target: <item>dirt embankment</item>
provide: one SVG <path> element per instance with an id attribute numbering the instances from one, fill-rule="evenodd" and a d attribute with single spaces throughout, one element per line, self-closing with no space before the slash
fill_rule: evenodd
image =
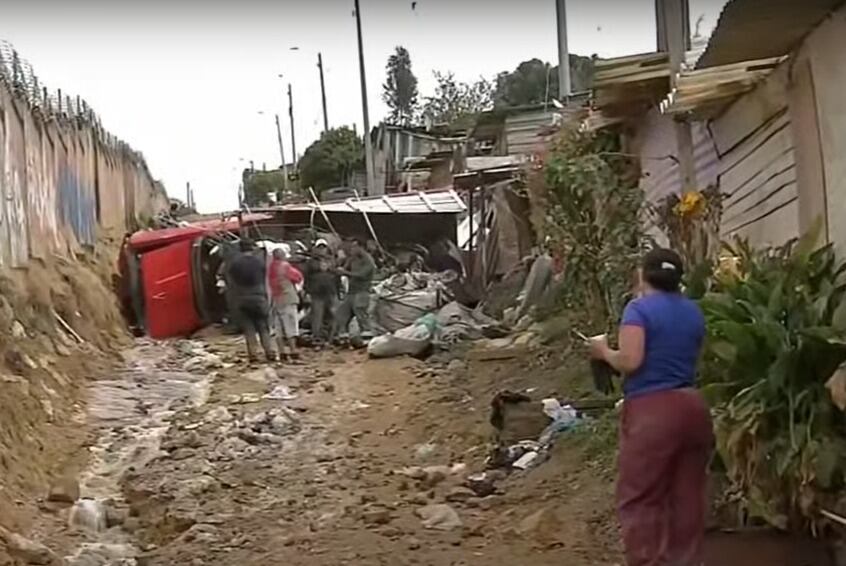
<path id="1" fill-rule="evenodd" d="M 86 435 L 81 394 L 86 381 L 114 363 L 116 354 L 129 340 L 111 285 L 116 246 L 114 242 L 107 242 L 100 248 L 80 254 L 74 259 L 51 257 L 46 260 L 33 260 L 26 269 L 0 271 L 0 527 L 25 533 L 39 512 L 37 498 L 43 497 L 56 477 L 78 468 L 85 460 L 81 447 Z M 4 563 L 3 549 L 0 544 L 0 564 Z"/>

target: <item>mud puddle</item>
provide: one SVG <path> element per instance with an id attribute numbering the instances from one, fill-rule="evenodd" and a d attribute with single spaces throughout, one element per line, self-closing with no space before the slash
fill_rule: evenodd
<path id="1" fill-rule="evenodd" d="M 162 440 L 173 416 L 181 410 L 202 405 L 207 401 L 212 379 L 210 372 L 191 373 L 182 369 L 186 355 L 201 360 L 209 356 L 202 343 L 186 341 L 175 344 L 167 344 L 139 341 L 135 347 L 124 353 L 126 364 L 124 369 L 115 373 L 111 378 L 92 382 L 89 387 L 85 421 L 97 439 L 91 447 L 88 466 L 79 477 L 81 499 L 74 506 L 69 515 L 69 523 L 84 535 L 83 541 L 67 559 L 69 564 L 75 566 L 134 566 L 141 551 L 123 526 L 129 512 L 121 492 L 121 479 L 129 472 L 142 468 L 159 454 Z"/>

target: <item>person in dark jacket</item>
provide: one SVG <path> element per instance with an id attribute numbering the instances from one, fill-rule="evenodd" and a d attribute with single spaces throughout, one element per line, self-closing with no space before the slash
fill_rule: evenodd
<path id="1" fill-rule="evenodd" d="M 334 269 L 332 255 L 325 240 L 320 239 L 315 244 L 312 259 L 308 262 L 305 283 L 311 302 L 311 331 L 314 344 L 321 345 L 327 338 L 327 325 L 330 331 L 334 323 L 334 318 L 337 308 L 340 285 L 340 278 Z"/>
<path id="2" fill-rule="evenodd" d="M 251 242 L 242 239 L 240 252 L 232 258 L 227 267 L 227 281 L 231 288 L 234 314 L 244 335 L 250 362 L 255 362 L 258 358 L 256 334 L 258 335 L 267 360 L 275 362 L 276 356 L 269 332 L 269 303 L 266 282 L 266 270 L 265 261 L 257 255 Z"/>

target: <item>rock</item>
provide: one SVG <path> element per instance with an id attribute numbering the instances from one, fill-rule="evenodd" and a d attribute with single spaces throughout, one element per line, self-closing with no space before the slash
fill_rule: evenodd
<path id="1" fill-rule="evenodd" d="M 24 564 L 30 565 L 51 566 L 59 566 L 64 564 L 64 561 L 60 558 L 51 550 L 43 544 L 30 540 L 16 533 L 9 532 L 4 529 L 0 528 L 0 538 L 5 542 L 8 552 L 11 556 Z"/>
<path id="2" fill-rule="evenodd" d="M 71 504 L 75 503 L 80 497 L 80 487 L 78 481 L 72 477 L 64 477 L 57 480 L 50 488 L 47 497 L 47 501 L 51 502 Z"/>
<path id="3" fill-rule="evenodd" d="M 416 511 L 417 516 L 421 519 L 424 527 L 428 529 L 450 531 L 462 527 L 462 522 L 456 511 L 448 505 L 444 504 L 434 504 L 421 508 Z"/>
<path id="4" fill-rule="evenodd" d="M 453 503 L 462 503 L 474 498 L 477 497 L 476 493 L 471 489 L 464 487 L 455 487 L 446 494 L 445 501 Z"/>
<path id="5" fill-rule="evenodd" d="M 466 485 L 479 497 L 486 497 L 496 492 L 496 482 L 504 478 L 506 474 L 492 470 L 469 476 L 466 481 Z"/>
<path id="6" fill-rule="evenodd" d="M 226 407 L 222 406 L 217 406 L 206 414 L 205 419 L 206 421 L 216 423 L 223 423 L 233 421 L 234 417 L 231 413 Z"/>
<path id="7" fill-rule="evenodd" d="M 12 324 L 15 322 L 15 314 L 13 309 L 6 298 L 0 294 L 0 334 L 4 334 L 11 331 Z"/>
<path id="8" fill-rule="evenodd" d="M 195 542 L 205 544 L 216 543 L 219 537 L 218 529 L 211 525 L 207 524 L 194 524 L 180 536 L 180 542 Z"/>
<path id="9" fill-rule="evenodd" d="M 369 525 L 384 525 L 389 523 L 392 519 L 390 511 L 387 509 L 376 508 L 367 510 L 362 514 L 362 518 L 365 523 Z"/>
<path id="10" fill-rule="evenodd" d="M 410 550 L 417 550 L 421 548 L 421 542 L 417 539 L 412 537 L 408 539 L 407 544 L 407 548 Z"/>
<path id="11" fill-rule="evenodd" d="M 416 458 L 421 459 L 425 459 L 429 457 L 434 454 L 437 449 L 437 444 L 430 442 L 426 442 L 428 443 L 417 445 L 415 448 L 415 454 Z"/>
<path id="12" fill-rule="evenodd" d="M 464 372 L 468 368 L 465 362 L 459 359 L 452 359 L 447 366 L 447 371 L 451 373 L 456 374 Z"/>
<path id="13" fill-rule="evenodd" d="M 555 510 L 549 507 L 545 507 L 528 516 L 521 521 L 517 527 L 517 533 L 525 538 L 528 538 L 545 547 L 555 546 L 563 544 L 563 532 L 562 523 Z"/>
<path id="14" fill-rule="evenodd" d="M 214 477 L 204 475 L 203 476 L 185 481 L 184 486 L 187 492 L 192 496 L 196 497 L 215 490 L 219 487 L 219 483 Z"/>
<path id="15" fill-rule="evenodd" d="M 328 393 L 332 393 L 336 390 L 334 384 L 330 383 L 323 383 L 321 386 L 324 392 Z"/>
<path id="16" fill-rule="evenodd" d="M 12 324 L 11 329 L 11 336 L 15 339 L 21 340 L 27 338 L 27 333 L 25 327 L 19 321 L 15 320 Z"/>

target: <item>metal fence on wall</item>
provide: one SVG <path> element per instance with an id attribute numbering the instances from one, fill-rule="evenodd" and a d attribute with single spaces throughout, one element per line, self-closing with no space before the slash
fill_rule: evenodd
<path id="1" fill-rule="evenodd" d="M 102 127 L 99 117 L 82 98 L 49 88 L 41 82 L 30 64 L 7 42 L 0 40 L 0 266 L 22 267 L 30 257 L 40 257 L 74 243 L 86 245 L 94 245 L 98 228 L 132 229 L 140 217 L 152 216 L 164 193 L 150 174 L 143 156 Z"/>

